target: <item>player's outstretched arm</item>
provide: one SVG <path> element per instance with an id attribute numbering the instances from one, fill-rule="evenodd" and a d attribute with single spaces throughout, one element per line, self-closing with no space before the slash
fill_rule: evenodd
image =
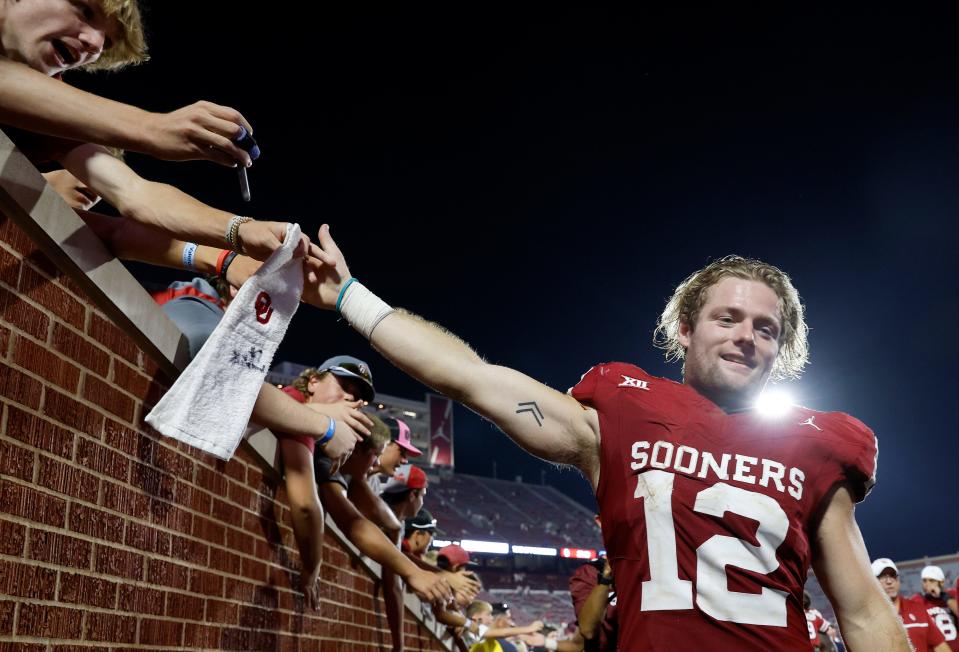
<path id="1" fill-rule="evenodd" d="M 232 142 L 242 129 L 252 133 L 252 128 L 245 118 L 235 109 L 206 102 L 199 102 L 166 114 L 150 112 L 83 91 L 4 57 L 0 57 L 0 123 L 52 136 L 115 147 L 147 154 L 166 160 L 211 160 L 227 166 L 250 163 L 250 155 Z"/>
<path id="2" fill-rule="evenodd" d="M 124 163 L 99 146 L 86 144 L 78 147 L 66 154 L 61 162 L 71 173 L 104 198 L 126 217 L 155 228 L 182 240 L 213 246 L 225 247 L 225 231 L 234 215 L 212 208 L 171 186 L 143 179 Z M 285 223 L 252 221 L 239 225 L 239 237 L 249 255 L 263 261 L 280 245 L 285 234 Z M 301 243 L 296 255 L 302 255 L 309 249 L 309 239 L 301 234 Z"/>
<path id="3" fill-rule="evenodd" d="M 871 571 L 868 554 L 854 515 L 854 502 L 847 486 L 840 486 L 831 497 L 813 539 L 813 567 L 827 596 L 834 607 L 840 630 L 850 650 L 865 650 L 881 652 L 908 652 L 911 648 L 907 635 L 888 598 L 882 591 Z"/>
<path id="4" fill-rule="evenodd" d="M 401 310 L 389 312 L 384 316 L 378 313 L 374 302 L 367 301 L 370 292 L 355 282 L 346 287 L 351 275 L 343 256 L 324 224 L 319 233 L 322 267 L 310 287 L 304 290 L 304 300 L 326 309 L 335 308 L 339 298 L 341 312 L 358 331 L 370 338 L 374 347 L 400 369 L 429 386 L 463 404 L 492 421 L 525 450 L 539 457 L 553 462 L 578 466 L 595 484 L 598 465 L 599 422 L 594 410 L 585 408 L 571 397 L 548 387 L 513 369 L 487 363 L 460 339 L 436 324 Z"/>

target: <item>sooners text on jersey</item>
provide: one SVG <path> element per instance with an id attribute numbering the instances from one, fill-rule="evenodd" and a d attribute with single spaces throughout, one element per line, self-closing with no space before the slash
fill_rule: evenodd
<path id="1" fill-rule="evenodd" d="M 874 434 L 858 420 L 841 413 L 823 413 L 797 407 L 779 418 L 764 418 L 751 411 L 728 414 L 690 387 L 649 375 L 631 364 L 613 363 L 594 366 L 571 391 L 572 396 L 598 410 L 601 440 L 601 467 L 597 492 L 607 552 L 612 565 L 619 598 L 620 650 L 636 651 L 672 648 L 722 650 L 810 650 L 802 591 L 810 561 L 810 527 L 820 505 L 838 483 L 848 482 L 857 501 L 862 499 L 874 484 L 877 448 Z"/>

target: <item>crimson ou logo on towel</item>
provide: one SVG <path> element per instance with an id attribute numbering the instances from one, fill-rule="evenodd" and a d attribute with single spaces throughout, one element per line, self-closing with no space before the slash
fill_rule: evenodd
<path id="1" fill-rule="evenodd" d="M 272 307 L 272 300 L 269 294 L 262 290 L 256 297 L 254 307 L 255 308 L 256 320 L 262 324 L 267 324 L 270 320 L 274 311 Z"/>

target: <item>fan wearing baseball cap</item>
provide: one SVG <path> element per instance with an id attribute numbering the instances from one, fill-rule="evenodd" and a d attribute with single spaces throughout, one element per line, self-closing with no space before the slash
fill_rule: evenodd
<path id="1" fill-rule="evenodd" d="M 389 480 L 401 466 L 409 464 L 409 458 L 422 456 L 422 452 L 412 444 L 410 427 L 403 421 L 394 417 L 384 417 L 384 422 L 389 426 L 391 434 L 391 441 L 377 463 L 372 469 L 371 484 L 375 493 L 380 494 L 383 488 L 383 482 Z"/>
<path id="2" fill-rule="evenodd" d="M 923 606 L 907 599 L 902 599 L 899 594 L 901 583 L 897 566 L 890 558 L 878 558 L 872 562 L 871 568 L 881 588 L 893 604 L 915 650 L 922 652 L 929 650 L 933 652 L 951 652 L 940 630 L 931 619 Z"/>
<path id="3" fill-rule="evenodd" d="M 437 529 L 437 521 L 427 509 L 421 508 L 414 517 L 407 518 L 404 523 L 404 536 L 401 548 L 404 553 L 421 560 L 424 554 L 428 551 Z"/>
<path id="4" fill-rule="evenodd" d="M 952 652 L 959 652 L 959 630 L 957 630 L 957 621 L 954 612 L 955 600 L 949 597 L 945 590 L 945 574 L 939 566 L 927 565 L 921 570 L 922 594 L 916 593 L 910 600 L 923 607 L 941 632 Z"/>

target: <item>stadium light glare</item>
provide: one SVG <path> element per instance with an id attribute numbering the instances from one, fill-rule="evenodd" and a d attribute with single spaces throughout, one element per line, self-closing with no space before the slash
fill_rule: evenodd
<path id="1" fill-rule="evenodd" d="M 762 392 L 755 405 L 757 412 L 765 417 L 777 417 L 786 414 L 795 403 L 793 397 L 788 391 L 778 388 L 774 388 Z"/>
<path id="2" fill-rule="evenodd" d="M 512 545 L 511 547 L 513 554 L 523 554 L 545 556 L 557 556 L 558 552 L 556 548 L 516 545 Z"/>
<path id="3" fill-rule="evenodd" d="M 453 541 L 436 539 L 434 538 L 431 544 L 433 548 L 441 548 L 445 547 L 454 543 Z"/>
<path id="4" fill-rule="evenodd" d="M 504 542 L 496 542 L 472 540 L 463 539 L 460 544 L 467 552 L 476 552 L 492 554 L 509 554 L 510 550 L 509 544 Z"/>

